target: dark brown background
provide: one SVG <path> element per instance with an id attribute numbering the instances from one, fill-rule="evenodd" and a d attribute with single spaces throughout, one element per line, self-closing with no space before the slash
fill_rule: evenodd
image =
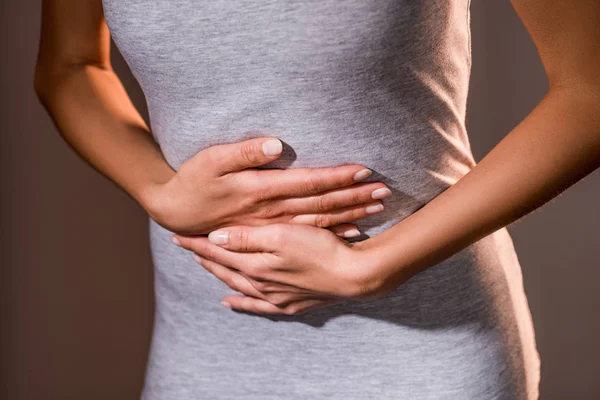
<path id="1" fill-rule="evenodd" d="M 32 81 L 39 32 L 40 2 L 33 0 L 9 0 L 1 2 L 1 101 L 0 113 L 1 210 L 2 320 L 1 361 L 1 399 L 133 399 L 139 396 L 152 321 L 151 267 L 147 241 L 147 222 L 144 212 L 124 192 L 92 170 L 64 143 L 34 96 Z M 596 171 L 557 199 L 510 227 L 522 265 L 542 360 L 542 399 L 600 399 L 600 345 L 599 290 L 600 173 Z M 508 1 L 488 2 L 477 0 L 472 3 L 473 67 L 467 120 L 473 148 L 479 160 L 531 110 L 542 97 L 548 85 L 535 48 Z M 115 64 L 138 107 L 144 108 L 143 97 L 119 56 L 114 52 Z"/>

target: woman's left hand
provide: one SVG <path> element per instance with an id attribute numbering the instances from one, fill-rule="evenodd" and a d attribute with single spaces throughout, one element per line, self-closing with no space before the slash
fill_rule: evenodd
<path id="1" fill-rule="evenodd" d="M 308 225 L 279 223 L 262 226 L 232 226 L 211 232 L 208 236 L 195 236 L 173 235 L 173 242 L 195 253 L 194 258 L 206 269 L 234 290 L 241 292 L 244 296 L 234 295 L 223 298 L 224 305 L 235 309 L 260 313 L 301 314 L 311 309 L 323 307 L 346 300 L 370 300 L 385 296 L 392 290 L 375 268 L 374 259 L 366 250 L 363 242 L 348 243 L 329 230 Z"/>

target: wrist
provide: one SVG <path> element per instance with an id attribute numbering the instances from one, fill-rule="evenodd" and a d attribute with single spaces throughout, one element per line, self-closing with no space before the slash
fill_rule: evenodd
<path id="1" fill-rule="evenodd" d="M 394 234 L 390 232 L 380 234 L 363 241 L 351 243 L 353 254 L 352 258 L 357 269 L 365 272 L 361 277 L 363 291 L 374 298 L 383 297 L 396 289 L 411 278 L 432 265 L 426 257 L 427 251 L 422 251 L 423 246 L 427 247 L 427 240 L 415 233 L 417 228 L 408 226 L 408 221 L 403 221 L 396 225 Z M 404 240 L 396 240 L 399 235 Z"/>
<path id="2" fill-rule="evenodd" d="M 172 174 L 166 173 L 159 178 L 147 182 L 143 185 L 141 185 L 133 191 L 132 195 L 150 216 L 158 222 L 160 222 L 172 207 L 170 205 L 173 201 L 172 197 L 168 193 L 169 182 L 176 176 L 175 172 L 171 170 Z"/>
<path id="3" fill-rule="evenodd" d="M 354 284 L 354 293 L 353 297 L 365 300 L 370 300 L 380 298 L 392 292 L 406 280 L 401 279 L 402 273 L 406 268 L 397 261 L 393 262 L 386 255 L 385 249 L 374 237 L 367 240 L 351 243 L 351 270 L 355 272 L 352 277 Z"/>

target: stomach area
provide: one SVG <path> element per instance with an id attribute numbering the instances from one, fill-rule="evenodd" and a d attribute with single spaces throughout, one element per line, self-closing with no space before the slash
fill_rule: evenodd
<path id="1" fill-rule="evenodd" d="M 319 97 L 308 99 L 303 96 L 287 96 L 285 101 L 274 98 L 253 98 L 252 92 L 245 92 L 250 94 L 229 97 L 219 96 L 218 107 L 206 97 L 199 101 L 191 99 L 182 103 L 166 101 L 149 96 L 148 106 L 153 135 L 168 163 L 176 170 L 187 160 L 206 148 L 219 144 L 233 143 L 257 137 L 274 136 L 283 141 L 283 152 L 279 158 L 258 168 L 275 168 L 279 169 L 333 167 L 352 164 L 360 164 L 372 170 L 373 174 L 361 182 L 384 182 L 392 191 L 392 195 L 384 200 L 385 211 L 356 221 L 360 230 L 369 236 L 381 232 L 417 210 L 460 179 L 475 165 L 462 121 L 435 116 L 427 118 L 400 104 L 370 102 L 357 104 L 350 98 L 329 99 L 328 105 Z"/>

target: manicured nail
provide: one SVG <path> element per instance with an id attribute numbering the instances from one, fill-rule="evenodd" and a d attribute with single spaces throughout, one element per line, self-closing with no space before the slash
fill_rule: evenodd
<path id="1" fill-rule="evenodd" d="M 354 180 L 356 181 L 361 180 L 366 178 L 372 174 L 372 172 L 370 169 L 366 169 L 366 168 L 357 172 L 354 176 Z"/>
<path id="2" fill-rule="evenodd" d="M 193 252 L 193 256 L 192 256 L 197 263 L 201 264 L 203 260 L 198 254 L 194 253 Z"/>
<path id="3" fill-rule="evenodd" d="M 273 156 L 278 154 L 282 152 L 282 143 L 280 140 L 276 139 L 272 139 L 267 141 L 262 144 L 262 148 L 265 155 L 269 156 Z"/>
<path id="4" fill-rule="evenodd" d="M 345 232 L 343 233 L 344 237 L 348 238 L 360 236 L 360 231 L 357 229 L 352 229 Z"/>
<path id="5" fill-rule="evenodd" d="M 208 236 L 209 241 L 213 243 L 214 244 L 220 245 L 225 244 L 228 242 L 228 237 L 229 235 L 227 231 L 221 231 L 217 230 L 217 231 L 210 232 Z"/>
<path id="6" fill-rule="evenodd" d="M 178 239 L 174 236 L 171 237 L 171 242 L 175 244 L 176 245 L 181 247 L 181 245 Z"/>
<path id="7" fill-rule="evenodd" d="M 222 301 L 221 304 L 222 306 L 227 308 L 231 308 L 231 304 L 225 301 Z"/>
<path id="8" fill-rule="evenodd" d="M 376 205 L 371 205 L 366 207 L 365 210 L 368 214 L 371 214 L 379 212 L 383 210 L 384 208 L 385 207 L 381 204 L 374 204 Z"/>
<path id="9" fill-rule="evenodd" d="M 388 188 L 380 188 L 373 191 L 371 197 L 374 199 L 381 199 L 386 197 L 392 194 L 391 190 Z"/>

